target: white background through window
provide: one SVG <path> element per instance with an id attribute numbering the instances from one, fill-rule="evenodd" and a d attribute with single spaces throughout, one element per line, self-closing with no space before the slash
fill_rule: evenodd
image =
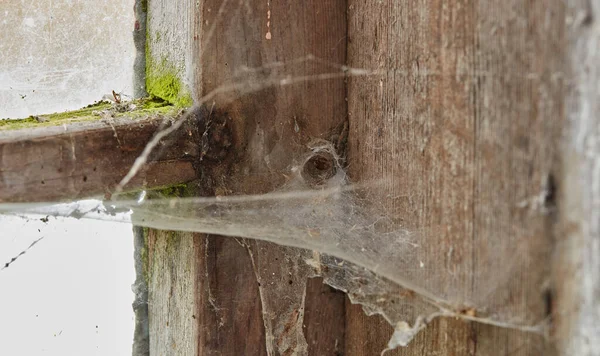
<path id="1" fill-rule="evenodd" d="M 134 321 L 131 306 L 133 299 L 131 288 L 135 276 L 133 268 L 133 239 L 130 225 L 84 220 L 50 218 L 44 223 L 39 217 L 21 218 L 0 215 L 0 269 L 38 238 L 44 238 L 0 273 L 0 355 L 67 355 L 131 355 Z M 134 24 L 133 1 L 127 0 L 94 1 L 44 0 L 36 1 L 4 0 L 0 2 L 0 118 L 16 118 L 77 109 L 97 101 L 114 90 L 131 96 L 134 55 L 132 32 Z"/>

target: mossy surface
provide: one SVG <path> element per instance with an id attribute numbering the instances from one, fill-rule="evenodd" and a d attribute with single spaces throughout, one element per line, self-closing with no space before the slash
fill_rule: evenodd
<path id="1" fill-rule="evenodd" d="M 193 101 L 191 95 L 184 84 L 179 79 L 177 70 L 176 70 L 169 66 L 167 61 L 163 59 L 159 65 L 158 65 L 147 57 L 146 68 L 146 90 L 151 96 L 160 98 L 178 107 L 188 107 L 192 105 Z"/>
<path id="2" fill-rule="evenodd" d="M 147 98 L 136 100 L 135 102 L 137 106 L 135 110 L 114 114 L 115 118 L 126 117 L 134 119 L 145 118 L 152 115 L 161 114 L 167 116 L 169 115 L 174 116 L 179 110 L 179 108 L 175 107 L 169 103 L 159 98 L 154 97 L 152 98 Z"/>
<path id="3" fill-rule="evenodd" d="M 26 118 L 18 119 L 8 119 L 0 120 L 0 131 L 55 126 L 79 122 L 98 120 L 102 118 L 100 112 L 106 110 L 110 110 L 115 108 L 115 104 L 107 102 L 99 102 L 87 106 L 78 110 L 42 115 L 33 115 Z M 116 118 L 133 118 L 131 119 L 145 118 L 151 115 L 158 114 L 168 115 L 174 114 L 179 110 L 167 102 L 158 98 L 144 98 L 132 101 L 136 107 L 134 110 L 121 112 L 115 111 L 112 116 Z"/>
<path id="4" fill-rule="evenodd" d="M 170 186 L 154 187 L 152 189 L 142 188 L 126 191 L 128 192 L 123 192 L 118 195 L 118 200 L 139 200 L 141 191 L 145 191 L 145 199 L 157 199 L 180 198 L 186 197 L 195 196 L 192 184 L 182 183 Z"/>
<path id="5" fill-rule="evenodd" d="M 161 37 L 161 33 L 157 30 L 153 35 L 147 31 L 145 54 L 146 62 L 146 91 L 153 97 L 157 97 L 170 103 L 178 107 L 189 107 L 193 105 L 193 100 L 189 88 L 181 81 L 181 70 L 174 65 L 165 57 L 159 58 L 155 58 L 152 53 L 150 46 L 155 42 L 160 41 Z M 150 38 L 154 35 L 154 39 Z"/>
<path id="6" fill-rule="evenodd" d="M 153 190 L 153 192 L 163 198 L 180 198 L 194 196 L 191 185 L 187 184 L 180 184 L 174 185 L 169 187 L 158 189 Z"/>
<path id="7" fill-rule="evenodd" d="M 97 119 L 100 117 L 94 114 L 95 111 L 105 110 L 111 108 L 111 103 L 103 102 L 99 102 L 87 106 L 79 110 L 69 111 L 44 115 L 33 115 L 26 118 L 18 119 L 8 119 L 0 120 L 0 130 L 4 130 L 26 128 L 34 127 L 53 126 L 59 125 L 64 123 L 79 122 Z"/>

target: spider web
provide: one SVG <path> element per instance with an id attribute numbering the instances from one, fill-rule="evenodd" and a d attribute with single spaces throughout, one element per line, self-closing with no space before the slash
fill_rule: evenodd
<path id="1" fill-rule="evenodd" d="M 270 62 L 255 68 L 239 66 L 233 69 L 229 80 L 200 97 L 184 115 L 156 134 L 116 188 L 115 199 L 102 203 L 79 203 L 46 207 L 18 204 L 2 205 L 2 210 L 81 217 L 125 222 L 157 229 L 186 231 L 268 241 L 296 248 L 287 250 L 290 255 L 304 262 L 307 276 L 321 276 L 327 284 L 348 294 L 352 302 L 360 303 L 368 314 L 381 314 L 395 331 L 388 348 L 405 345 L 435 317 L 447 316 L 540 334 L 546 333 L 546 323 L 528 314 L 516 313 L 510 295 L 511 274 L 527 267 L 533 260 L 533 251 L 511 238 L 489 242 L 490 268 L 483 272 L 475 272 L 467 259 L 449 264 L 438 261 L 439 256 L 446 254 L 450 260 L 453 253 L 461 252 L 436 243 L 435 226 L 405 227 L 401 218 L 388 210 L 383 202 L 389 198 L 383 183 L 376 178 L 368 181 L 354 181 L 347 173 L 352 157 L 346 162 L 335 143 L 319 138 L 301 144 L 289 162 L 279 162 L 281 177 L 273 190 L 265 194 L 172 198 L 144 193 L 137 199 L 130 199 L 130 195 L 118 196 L 124 187 L 148 162 L 159 146 L 169 142 L 197 112 L 236 101 L 243 101 L 250 95 L 260 95 L 267 89 L 278 91 L 310 83 L 334 80 L 370 80 L 388 73 L 380 68 L 353 68 L 341 63 L 333 63 L 310 54 L 291 60 Z M 217 12 L 221 21 L 228 6 L 233 6 L 233 13 L 228 12 L 227 21 L 240 21 L 250 11 L 248 2 L 223 1 Z M 213 41 L 218 28 L 217 22 L 208 25 L 204 46 Z M 276 299 L 263 299 L 263 308 L 276 303 Z M 415 73 L 397 71 L 396 75 L 410 77 Z M 494 256 L 512 256 L 507 260 L 494 260 Z M 327 169 L 317 168 L 315 177 L 315 166 L 324 162 Z M 281 298 L 280 293 L 271 293 L 269 298 Z M 269 155 L 265 153 L 259 159 L 268 160 Z M 296 289 L 288 293 L 305 293 Z"/>

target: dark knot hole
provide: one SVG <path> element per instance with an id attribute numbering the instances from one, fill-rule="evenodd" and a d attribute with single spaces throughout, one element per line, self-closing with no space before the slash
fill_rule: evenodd
<path id="1" fill-rule="evenodd" d="M 332 154 L 325 152 L 319 152 L 310 157 L 304 164 L 302 171 L 302 176 L 307 183 L 314 186 L 318 186 L 322 185 L 336 174 L 337 170 L 335 162 L 335 159 Z"/>

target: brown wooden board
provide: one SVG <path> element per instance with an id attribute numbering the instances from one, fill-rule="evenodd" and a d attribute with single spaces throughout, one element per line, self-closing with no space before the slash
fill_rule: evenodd
<path id="1" fill-rule="evenodd" d="M 490 275 L 489 279 L 473 278 L 465 296 L 489 289 L 488 304 L 500 307 L 510 307 L 515 315 L 531 314 L 543 321 L 546 312 L 554 214 L 546 211 L 557 152 L 558 135 L 562 124 L 562 72 L 564 2 L 479 1 L 377 2 L 349 1 L 348 64 L 353 67 L 381 69 L 384 75 L 371 78 L 350 78 L 348 92 L 350 132 L 349 141 L 349 172 L 355 180 L 384 179 L 387 194 L 386 207 L 409 228 L 421 232 L 421 243 L 438 267 L 465 268 L 458 275 Z M 552 347 L 542 337 L 511 330 L 441 319 L 434 323 L 406 348 L 393 351 L 389 355 L 549 355 Z M 353 337 L 346 337 L 347 348 L 354 355 L 374 355 L 385 343 L 387 337 L 372 330 L 388 328 L 374 319 L 366 321 L 356 306 L 347 309 Z M 495 271 L 490 269 L 492 259 L 501 258 L 509 266 L 512 257 L 490 249 L 490 240 L 510 239 L 524 251 L 533 251 L 533 258 L 522 268 L 512 271 L 503 290 L 493 290 Z M 442 281 L 432 274 L 431 279 L 451 290 L 454 282 L 464 288 L 468 281 L 454 280 L 450 272 Z"/>
<path id="2" fill-rule="evenodd" d="M 188 345 L 187 354 L 212 355 L 230 355 L 291 354 L 300 349 L 308 349 L 313 354 L 343 354 L 344 300 L 338 292 L 323 293 L 323 286 L 317 281 L 308 282 L 308 268 L 298 256 L 297 250 L 266 243 L 219 237 L 186 234 L 181 243 L 198 250 L 195 269 L 199 272 L 195 281 L 197 345 Z M 214 1 L 200 2 L 195 18 L 182 27 L 188 29 L 193 47 L 198 49 L 196 67 L 191 71 L 195 77 L 187 82 L 202 83 L 201 87 L 192 89 L 198 99 L 223 85 L 248 79 L 243 75 L 236 77 L 241 67 L 257 67 L 300 60 L 294 65 L 281 68 L 259 70 L 256 82 L 267 82 L 271 75 L 315 75 L 330 72 L 332 68 L 301 59 L 311 55 L 339 64 L 345 63 L 345 1 L 336 1 L 299 3 Z M 300 152 L 306 151 L 306 143 L 315 138 L 328 139 L 342 130 L 346 117 L 345 87 L 344 78 L 326 81 L 314 81 L 287 87 L 276 86 L 245 95 L 240 91 L 226 93 L 207 103 L 206 107 L 229 122 L 232 131 L 234 146 L 226 158 L 213 168 L 202 172 L 202 180 L 192 188 L 204 195 L 220 195 L 269 192 L 284 181 L 284 175 Z M 160 335 L 167 335 L 166 324 L 161 321 L 166 313 L 175 323 L 179 313 L 174 304 L 169 304 L 170 293 L 150 292 L 150 336 L 161 338 L 159 342 L 151 341 L 151 354 L 172 353 L 171 344 Z M 189 260 L 149 245 L 151 266 L 163 259 L 177 265 Z M 172 283 L 179 285 L 187 284 L 192 274 L 172 275 L 150 280 L 150 290 L 165 290 L 157 284 Z M 168 232 L 155 233 L 158 240 L 167 238 Z M 319 332 L 325 324 L 331 332 L 326 334 Z M 165 310 L 157 305 L 172 305 Z"/>
<path id="3" fill-rule="evenodd" d="M 597 282 L 581 288 L 583 275 L 597 280 L 595 258 L 597 159 L 595 119 L 586 108 L 596 102 L 593 42 L 597 40 L 593 8 L 577 3 L 568 16 L 570 48 L 564 36 L 565 5 L 558 0 L 540 3 L 443 0 L 418 3 L 338 0 L 297 3 L 180 0 L 175 8 L 184 13 L 184 27 L 177 18 L 166 18 L 184 50 L 168 58 L 185 62 L 176 72 L 190 88 L 180 99 L 192 94 L 196 99 L 224 85 L 251 78 L 253 83 L 277 83 L 270 79 L 318 75 L 336 68 L 311 61 L 309 54 L 326 61 L 376 71 L 370 77 L 306 81 L 292 86 L 237 87 L 204 103 L 214 119 L 225 121 L 234 145 L 201 168 L 185 158 L 193 142 L 176 137 L 175 144 L 161 147 L 128 188 L 132 189 L 171 185 L 198 179 L 187 188 L 199 196 L 262 193 L 278 188 L 294 160 L 314 138 L 339 141 L 345 126 L 349 131 L 347 161 L 352 180 L 382 179 L 387 193 L 382 202 L 395 219 L 421 234 L 430 259 L 465 276 L 494 275 L 491 259 L 515 259 L 504 251 L 489 250 L 490 241 L 509 240 L 533 257 L 510 274 L 502 290 L 493 289 L 494 279 L 457 280 L 432 275 L 432 289 L 453 286 L 470 296 L 486 290 L 489 305 L 542 319 L 556 316 L 559 329 L 549 329 L 551 338 L 560 340 L 562 353 L 593 354 L 594 327 L 578 308 L 594 313 Z M 377 355 L 384 347 L 393 329 L 377 316 L 366 317 L 361 308 L 312 277 L 304 261 L 312 252 L 261 242 L 188 233 L 147 230 L 145 254 L 149 287 L 150 346 L 152 354 L 231 355 L 299 354 L 332 355 Z M 111 193 L 163 121 L 163 118 L 119 119 L 0 133 L 0 202 L 68 200 Z M 554 353 L 553 345 L 539 335 L 446 318 L 433 321 L 408 347 L 390 351 L 388 355 L 546 355 Z M 563 59 L 577 83 L 569 90 L 572 138 L 562 153 L 562 171 L 557 173 L 558 144 L 564 108 Z M 550 267 L 556 217 L 561 216 L 561 232 L 573 240 L 563 240 L 552 285 Z M 564 184 L 559 206 L 555 206 L 555 188 Z M 157 39 L 160 28 L 149 28 Z"/>
<path id="4" fill-rule="evenodd" d="M 16 130 L 8 130 L 0 131 L 0 202 L 48 202 L 72 200 L 97 196 L 103 197 L 110 196 L 117 184 L 128 171 L 147 143 L 164 123 L 175 117 L 174 113 L 165 115 L 149 114 L 141 117 L 136 114 L 130 114 L 137 119 L 125 116 L 115 119 L 98 119 L 93 121 L 66 123 L 55 126 L 32 127 Z M 163 187 L 189 182 L 197 177 L 190 161 L 183 159 L 193 142 L 188 141 L 184 139 L 174 144 L 161 145 L 160 153 L 151 159 L 125 188 L 129 190 Z"/>
<path id="5" fill-rule="evenodd" d="M 518 246 L 535 253 L 524 269 L 513 270 L 503 290 L 494 290 L 491 281 L 473 278 L 465 296 L 479 290 L 489 290 L 489 304 L 544 319 L 550 310 L 552 291 L 549 287 L 553 221 L 552 189 L 559 130 L 562 125 L 562 71 L 564 6 L 559 0 L 541 3 L 475 1 L 389 2 L 337 1 L 293 3 L 198 1 L 193 17 L 186 13 L 192 46 L 198 50 L 193 72 L 196 99 L 222 86 L 254 75 L 255 83 L 268 82 L 279 69 L 268 68 L 240 73 L 239 69 L 283 62 L 284 72 L 294 76 L 319 73 L 319 67 L 311 61 L 291 62 L 310 54 L 325 60 L 383 73 L 366 78 L 349 78 L 349 84 L 339 80 L 313 81 L 294 86 L 265 88 L 249 94 L 240 89 L 212 99 L 205 105 L 227 121 L 235 144 L 225 158 L 205 172 L 194 189 L 205 196 L 268 192 L 278 187 L 292 161 L 311 139 L 338 137 L 345 120 L 349 120 L 348 157 L 349 171 L 353 180 L 384 179 L 389 198 L 383 202 L 391 213 L 407 227 L 423 233 L 431 260 L 478 275 L 491 275 L 489 241 L 508 238 Z M 268 243 L 181 233 L 176 244 L 180 250 L 169 250 L 171 232 L 155 232 L 150 246 L 150 270 L 167 262 L 170 272 L 151 279 L 150 290 L 163 291 L 150 296 L 151 339 L 155 354 L 179 353 L 208 355 L 269 354 L 379 355 L 393 330 L 379 316 L 367 317 L 360 308 L 312 280 L 307 284 L 308 273 L 293 250 Z M 436 320 L 407 347 L 388 352 L 392 355 L 549 355 L 553 346 L 538 335 L 445 318 Z M 186 335 L 175 344 L 165 336 L 174 334 L 169 325 L 185 325 Z M 470 281 L 435 278 L 446 286 L 463 288 Z M 180 313 L 179 303 L 185 304 L 196 324 Z M 305 294 L 293 294 L 306 286 Z"/>
<path id="6" fill-rule="evenodd" d="M 219 329 L 223 333 L 230 329 L 244 331 L 227 340 L 227 344 L 245 343 L 256 335 L 262 335 L 268 353 L 274 355 L 290 355 L 305 350 L 311 354 L 338 354 L 343 352 L 344 319 L 340 316 L 327 318 L 326 310 L 342 311 L 343 299 L 336 293 L 322 294 L 323 287 L 318 283 L 307 283 L 308 269 L 296 250 L 263 242 L 244 242 L 247 251 L 239 248 L 232 249 L 232 242 L 218 242 L 218 238 L 213 238 L 208 245 L 215 245 L 215 256 L 232 256 L 231 260 L 218 261 L 214 271 L 231 269 L 230 263 L 235 263 L 236 269 L 254 271 L 255 276 L 245 280 L 238 275 L 220 279 L 215 290 L 220 296 L 215 303 L 224 310 L 235 309 L 234 298 L 247 301 L 259 301 L 262 314 L 254 315 L 263 321 L 264 330 L 244 328 L 245 316 L 238 315 Z M 233 125 L 236 156 L 226 179 L 216 184 L 215 189 L 226 194 L 261 193 L 271 191 L 284 181 L 284 176 L 299 153 L 305 151 L 309 141 L 316 138 L 329 139 L 340 131 L 346 118 L 346 91 L 344 78 L 325 81 L 311 81 L 286 87 L 270 87 L 248 95 L 238 92 L 215 99 L 215 107 L 229 113 Z M 333 63 L 344 64 L 346 55 L 345 42 L 345 1 L 271 2 L 231 2 L 221 9 L 224 2 L 209 0 L 204 2 L 203 13 L 204 29 L 216 26 L 212 39 L 207 32 L 203 32 L 202 55 L 202 93 L 209 93 L 220 85 L 238 80 L 234 75 L 242 67 L 262 67 L 276 62 L 288 64 L 311 55 Z M 331 68 L 308 61 L 284 66 L 279 73 L 277 68 L 260 71 L 256 77 L 258 83 L 268 82 L 269 76 L 286 75 L 296 76 L 313 75 L 330 72 Z M 243 286 L 249 293 L 240 296 L 237 290 L 229 287 L 234 280 L 236 286 Z M 234 346 L 221 344 L 213 351 L 227 350 Z M 331 330 L 325 334 L 318 330 Z"/>

